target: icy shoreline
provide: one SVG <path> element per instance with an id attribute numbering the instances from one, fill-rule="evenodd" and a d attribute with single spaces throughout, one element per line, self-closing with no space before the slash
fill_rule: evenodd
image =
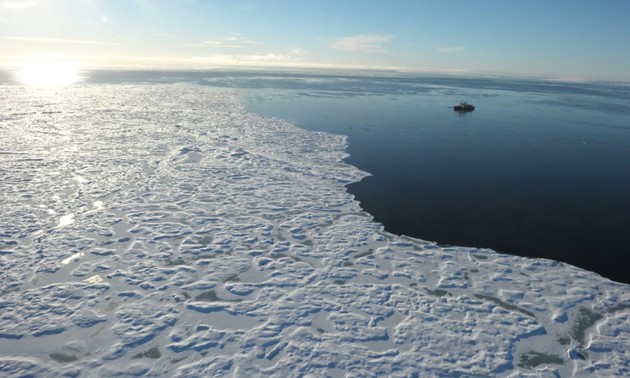
<path id="1" fill-rule="evenodd" d="M 471 248 L 440 248 L 436 244 L 387 234 L 346 192 L 344 185 L 362 178 L 366 174 L 343 162 L 346 144 L 344 137 L 304 131 L 282 121 L 246 113 L 235 91 L 176 85 L 92 85 L 62 90 L 52 97 L 17 87 L 0 88 L 0 160 L 2 211 L 0 215 L 0 371 L 1 375 L 138 376 L 258 376 L 265 375 L 312 376 L 513 375 L 626 375 L 630 367 L 630 288 L 589 272 L 549 260 L 519 258 Z"/>

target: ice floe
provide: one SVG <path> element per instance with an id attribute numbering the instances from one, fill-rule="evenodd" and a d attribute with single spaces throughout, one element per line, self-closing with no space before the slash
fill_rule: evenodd
<path id="1" fill-rule="evenodd" d="M 439 246 L 434 243 L 389 234 L 359 207 L 343 186 L 367 175 L 344 162 L 346 142 L 343 136 L 305 131 L 278 119 L 267 119 L 245 111 L 235 91 L 176 85 L 89 85 L 58 90 L 55 96 L 39 96 L 22 87 L 0 87 L 0 278 L 0 376 L 312 376 L 627 376 L 630 369 L 630 288 L 577 268 L 549 260 L 520 258 L 477 249 Z"/>

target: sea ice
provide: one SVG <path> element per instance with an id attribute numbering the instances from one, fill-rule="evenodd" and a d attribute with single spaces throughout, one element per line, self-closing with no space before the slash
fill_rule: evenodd
<path id="1" fill-rule="evenodd" d="M 523 258 L 463 247 L 442 248 L 430 242 L 389 234 L 359 207 L 343 186 L 368 175 L 344 162 L 346 142 L 343 136 L 305 131 L 278 119 L 267 119 L 245 111 L 236 91 L 177 85 L 87 85 L 58 90 L 53 97 L 20 87 L 0 86 L 0 278 L 0 376 L 268 376 L 515 376 L 540 375 L 627 376 L 630 369 L 630 288 L 578 268 L 548 260 Z"/>

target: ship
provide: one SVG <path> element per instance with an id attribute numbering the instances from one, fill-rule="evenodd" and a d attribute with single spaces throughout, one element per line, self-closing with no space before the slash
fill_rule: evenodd
<path id="1" fill-rule="evenodd" d="M 475 108 L 475 106 L 466 102 L 467 101 L 463 101 L 453 107 L 454 111 L 465 112 L 473 111 Z"/>

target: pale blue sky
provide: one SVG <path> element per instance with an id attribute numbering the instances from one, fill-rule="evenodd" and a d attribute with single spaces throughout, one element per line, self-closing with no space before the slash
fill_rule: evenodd
<path id="1" fill-rule="evenodd" d="M 476 74 L 500 74 L 578 79 L 596 79 L 630 81 L 630 0 L 461 0 L 445 1 L 399 0 L 134 0 L 0 0 L 0 67 L 11 67 L 35 56 L 56 56 L 89 67 L 213 68 L 219 66 L 389 68 L 410 71 Z"/>

